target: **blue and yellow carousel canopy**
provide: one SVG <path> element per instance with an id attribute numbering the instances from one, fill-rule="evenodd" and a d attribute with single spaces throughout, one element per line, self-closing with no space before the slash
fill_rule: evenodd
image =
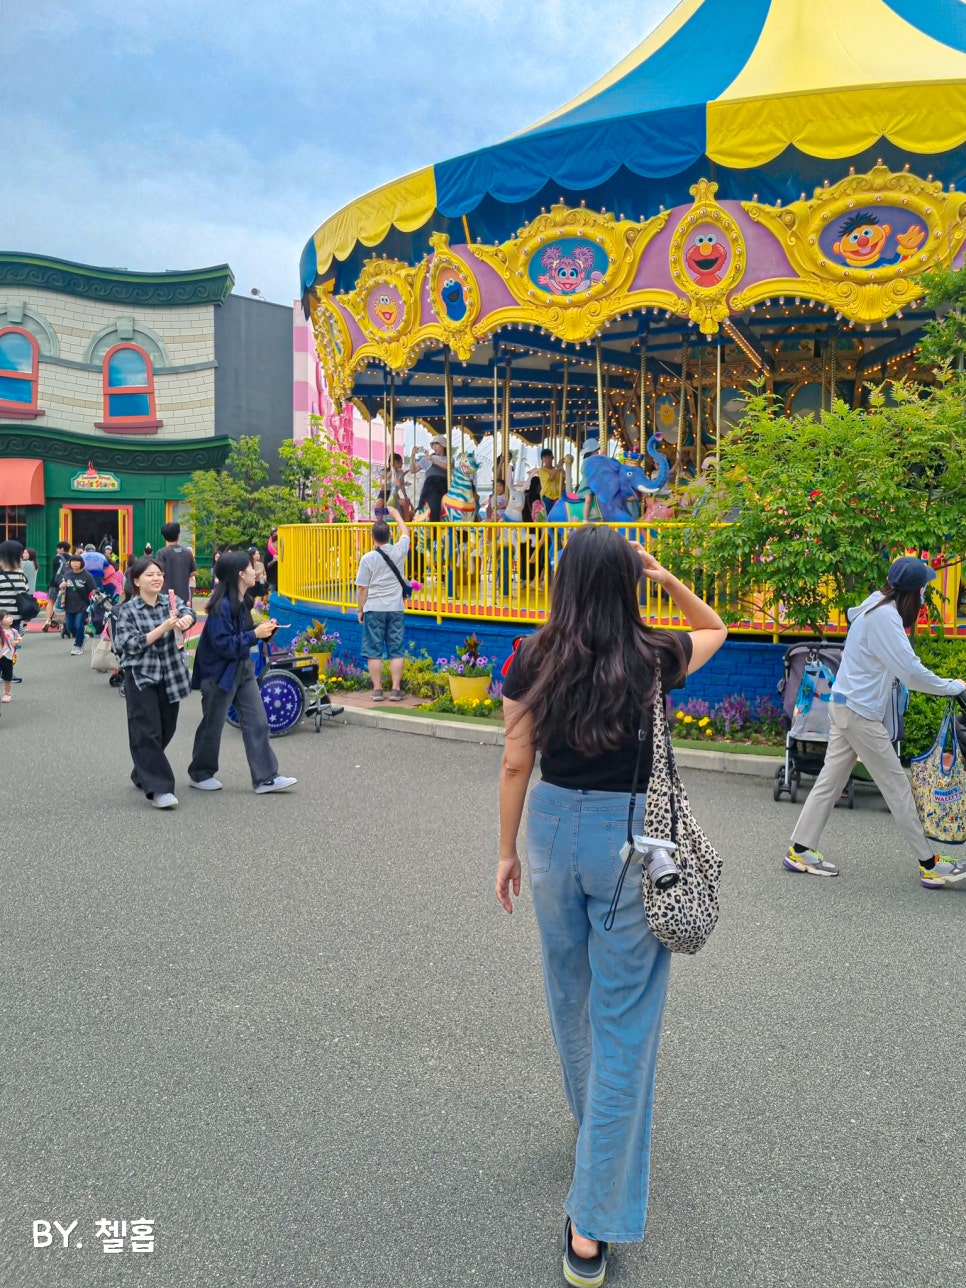
<path id="1" fill-rule="evenodd" d="M 600 191 L 620 170 L 651 181 L 691 175 L 704 159 L 724 169 L 745 172 L 765 167 L 792 149 L 804 181 L 812 175 L 806 159 L 851 160 L 884 143 L 909 156 L 949 153 L 966 143 L 966 3 L 960 0 L 682 0 L 663 23 L 606 76 L 557 111 L 508 141 L 414 172 L 346 206 L 319 228 L 303 254 L 303 287 L 308 288 L 324 275 L 334 260 L 345 261 L 358 245 L 379 247 L 393 231 L 412 234 L 435 216 L 450 221 L 473 214 L 487 199 L 514 207 L 531 200 L 551 184 L 570 193 Z"/>

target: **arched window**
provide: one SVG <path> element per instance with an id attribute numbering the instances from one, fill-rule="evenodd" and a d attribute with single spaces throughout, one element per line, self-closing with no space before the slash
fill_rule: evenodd
<path id="1" fill-rule="evenodd" d="M 151 358 L 140 346 L 128 343 L 115 345 L 104 356 L 102 369 L 104 421 L 97 423 L 97 427 L 120 433 L 152 433 L 164 423 L 156 418 L 154 379 Z"/>
<path id="2" fill-rule="evenodd" d="M 35 338 L 27 331 L 18 327 L 0 329 L 0 417 L 32 419 L 44 414 L 37 406 L 38 361 L 39 347 Z"/>

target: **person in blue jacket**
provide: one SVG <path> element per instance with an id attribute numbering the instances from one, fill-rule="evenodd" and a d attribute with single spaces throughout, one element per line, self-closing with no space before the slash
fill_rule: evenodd
<path id="1" fill-rule="evenodd" d="M 201 691 L 203 715 L 194 739 L 193 754 L 188 773 L 191 786 L 206 791 L 221 790 L 222 784 L 217 777 L 221 737 L 229 708 L 233 705 L 240 724 L 255 793 L 262 794 L 283 791 L 295 785 L 296 779 L 278 774 L 278 763 L 270 743 L 269 726 L 254 671 L 250 650 L 260 641 L 269 639 L 278 627 L 274 620 L 253 624 L 249 600 L 257 579 L 250 557 L 246 552 L 227 552 L 220 557 L 214 569 L 215 587 L 208 606 L 206 623 L 199 639 L 190 686 Z"/>

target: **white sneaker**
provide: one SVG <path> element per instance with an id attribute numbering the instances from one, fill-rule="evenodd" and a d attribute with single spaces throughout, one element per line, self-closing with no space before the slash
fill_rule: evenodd
<path id="1" fill-rule="evenodd" d="M 70 656 L 77 656 L 83 654 L 83 648 L 81 647 L 74 646 L 71 651 Z"/>
<path id="2" fill-rule="evenodd" d="M 259 784 L 253 789 L 258 794 L 265 794 L 284 791 L 297 784 L 297 779 L 290 777 L 276 776 L 273 780 Z"/>
<path id="3" fill-rule="evenodd" d="M 164 793 L 153 797 L 148 802 L 154 807 L 160 809 L 169 809 L 178 806 L 178 799 L 173 793 Z"/>
<path id="4" fill-rule="evenodd" d="M 214 777 L 211 777 L 201 781 L 189 780 L 190 787 L 205 791 L 214 791 L 221 790 L 223 786 L 221 782 Z"/>

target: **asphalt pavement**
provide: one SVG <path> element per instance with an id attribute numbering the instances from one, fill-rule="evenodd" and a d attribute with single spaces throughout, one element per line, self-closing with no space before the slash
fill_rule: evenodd
<path id="1" fill-rule="evenodd" d="M 291 795 L 254 796 L 238 733 L 225 730 L 221 794 L 181 790 L 178 811 L 154 812 L 130 785 L 123 701 L 64 641 L 31 635 L 24 648 L 14 700 L 0 708 L 1 911 L 0 916 L 0 1286 L 160 1285 L 164 1288 L 464 1288 L 468 1285 L 550 1288 L 560 1284 L 559 1239 L 574 1142 L 546 1017 L 535 926 L 526 888 L 511 919 L 493 900 L 499 748 L 353 726 L 305 727 L 275 744 L 283 771 L 300 779 Z M 692 803 L 726 859 L 721 923 L 706 951 L 674 964 L 659 1070 L 646 1242 L 614 1248 L 607 1281 L 616 1288 L 951 1288 L 966 1281 L 962 1202 L 966 1172 L 962 1085 L 966 1058 L 966 890 L 925 891 L 878 796 L 861 795 L 856 811 L 836 810 L 823 847 L 844 869 L 837 882 L 784 873 L 778 862 L 798 807 L 773 803 L 767 781 L 686 771 Z M 200 707 L 195 696 L 184 704 L 171 756 L 182 783 Z M 96 1222 L 128 1221 L 122 1253 L 103 1253 Z M 34 1248 L 34 1221 L 79 1225 L 47 1247 Z M 154 1221 L 154 1252 L 132 1252 L 130 1221 Z"/>

